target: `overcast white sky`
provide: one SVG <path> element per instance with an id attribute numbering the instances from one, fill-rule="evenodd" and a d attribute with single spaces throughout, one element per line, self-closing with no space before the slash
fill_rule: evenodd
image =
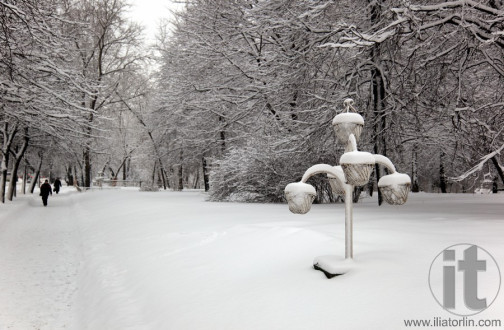
<path id="1" fill-rule="evenodd" d="M 158 29 L 158 25 L 161 18 L 167 18 L 171 17 L 170 10 L 180 10 L 183 6 L 182 4 L 178 4 L 170 0 L 128 0 L 131 5 L 130 14 L 131 18 L 141 24 L 145 27 L 145 33 L 148 41 L 153 41 Z"/>

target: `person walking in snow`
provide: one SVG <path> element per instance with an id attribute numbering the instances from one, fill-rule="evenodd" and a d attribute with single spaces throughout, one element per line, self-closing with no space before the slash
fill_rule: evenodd
<path id="1" fill-rule="evenodd" d="M 47 202 L 49 194 L 50 195 L 52 195 L 52 190 L 51 186 L 48 181 L 49 180 L 45 180 L 44 184 L 41 185 L 40 190 L 40 196 L 42 196 L 42 199 L 44 206 L 47 206 Z"/>
<path id="2" fill-rule="evenodd" d="M 60 188 L 62 185 L 61 180 L 60 182 L 59 178 L 56 178 L 55 182 L 54 183 L 54 190 L 56 193 L 57 195 L 59 192 Z"/>

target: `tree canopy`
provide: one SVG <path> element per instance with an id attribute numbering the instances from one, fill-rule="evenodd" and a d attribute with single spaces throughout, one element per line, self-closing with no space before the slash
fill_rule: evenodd
<path id="1" fill-rule="evenodd" d="M 148 48 L 142 41 L 141 28 L 127 18 L 128 3 L 122 0 L 1 0 L 0 67 L 1 195 L 5 197 L 8 172 L 16 173 L 21 165 L 35 172 L 40 162 L 43 172 L 56 173 L 89 188 L 97 175 L 126 180 L 135 179 L 166 188 L 206 188 L 212 200 L 282 201 L 285 184 L 299 179 L 308 167 L 317 163 L 336 164 L 345 147 L 337 144 L 331 125 L 332 117 L 343 109 L 343 100 L 351 96 L 366 122 L 358 148 L 385 155 L 413 178 L 413 191 L 472 192 L 483 180 L 504 180 L 502 167 L 504 100 L 504 6 L 501 0 L 412 1 L 330 0 L 302 1 L 278 0 L 187 0 L 183 10 L 174 13 L 174 19 L 161 28 L 155 48 Z M 326 180 L 313 178 L 321 202 L 335 199 Z M 376 165 L 374 183 L 387 171 Z M 372 194 L 376 184 L 364 187 Z"/>

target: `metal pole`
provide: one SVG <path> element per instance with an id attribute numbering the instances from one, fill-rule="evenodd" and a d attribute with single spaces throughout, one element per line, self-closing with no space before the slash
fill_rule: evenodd
<path id="1" fill-rule="evenodd" d="M 353 185 L 346 184 L 344 185 L 345 191 L 345 259 L 353 259 L 353 192 L 354 188 Z"/>

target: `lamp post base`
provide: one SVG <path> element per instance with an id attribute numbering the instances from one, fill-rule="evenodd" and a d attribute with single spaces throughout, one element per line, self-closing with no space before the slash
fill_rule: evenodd
<path id="1" fill-rule="evenodd" d="M 326 256 L 322 256 L 314 258 L 313 265 L 314 269 L 321 271 L 325 274 L 328 279 L 341 275 L 345 274 L 356 267 L 355 262 L 350 258 L 345 259 L 334 255 L 328 255 Z"/>

